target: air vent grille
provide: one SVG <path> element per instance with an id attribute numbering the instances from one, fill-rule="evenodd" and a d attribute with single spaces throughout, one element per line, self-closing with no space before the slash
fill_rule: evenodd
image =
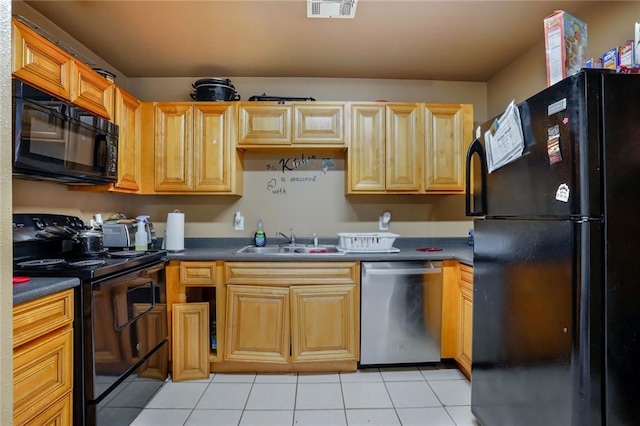
<path id="1" fill-rule="evenodd" d="M 349 18 L 353 19 L 355 16 L 357 0 L 307 0 L 308 7 L 307 8 L 307 17 L 312 18 Z"/>

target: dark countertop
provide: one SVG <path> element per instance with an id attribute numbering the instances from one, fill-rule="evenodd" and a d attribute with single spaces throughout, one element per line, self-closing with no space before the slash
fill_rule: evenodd
<path id="1" fill-rule="evenodd" d="M 351 253 L 322 255 L 316 254 L 235 254 L 234 252 L 247 245 L 251 245 L 251 240 L 247 238 L 191 238 L 185 240 L 185 250 L 181 252 L 171 252 L 167 255 L 170 260 L 235 261 L 303 261 L 412 261 L 439 260 L 453 259 L 468 265 L 473 266 L 473 247 L 468 245 L 466 238 L 399 238 L 395 241 L 393 246 L 401 250 L 397 253 Z M 81 281 L 77 278 L 56 278 L 32 278 L 27 283 L 13 284 L 13 304 L 17 305 L 67 289 L 78 286 Z M 421 247 L 441 247 L 443 251 L 427 252 L 415 250 Z M 324 239 L 320 238 L 319 244 L 337 244 L 337 239 Z M 287 242 L 283 239 L 274 239 L 268 241 L 268 245 L 276 245 Z M 302 243 L 310 242 L 303 239 L 298 240 Z"/>
<path id="2" fill-rule="evenodd" d="M 454 259 L 471 266 L 473 265 L 473 247 L 469 246 L 466 238 L 397 238 L 393 245 L 401 251 L 397 253 L 360 253 L 326 254 L 238 254 L 234 252 L 245 246 L 251 245 L 251 240 L 246 238 L 210 238 L 196 239 L 185 239 L 185 250 L 180 252 L 170 252 L 167 257 L 171 260 L 193 260 L 250 261 L 389 261 L 443 260 Z M 443 251 L 427 252 L 416 250 L 422 247 L 441 247 Z M 267 241 L 268 246 L 281 244 L 287 242 L 283 239 L 275 239 Z M 337 244 L 337 239 L 320 239 L 319 244 Z M 300 238 L 297 242 L 304 243 L 310 242 Z"/>
<path id="3" fill-rule="evenodd" d="M 13 285 L 13 306 L 17 305 L 71 288 L 78 286 L 81 281 L 77 278 L 63 278 L 59 277 L 49 278 L 41 278 L 32 278 L 26 282 Z"/>

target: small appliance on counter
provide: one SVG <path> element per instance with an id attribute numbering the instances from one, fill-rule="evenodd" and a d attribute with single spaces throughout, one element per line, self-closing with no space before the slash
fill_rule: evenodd
<path id="1" fill-rule="evenodd" d="M 106 248 L 122 248 L 133 249 L 135 246 L 135 236 L 137 229 L 138 220 L 124 219 L 106 222 L 102 225 L 103 239 L 103 246 Z M 155 248 L 157 240 L 153 224 L 149 221 L 148 216 L 144 216 L 147 218 L 143 221 L 146 234 L 147 234 L 147 241 L 149 249 Z"/>

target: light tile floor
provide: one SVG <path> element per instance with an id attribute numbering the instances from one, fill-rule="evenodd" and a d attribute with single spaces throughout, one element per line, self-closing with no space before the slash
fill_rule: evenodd
<path id="1" fill-rule="evenodd" d="M 440 366 L 435 367 L 403 368 L 368 368 L 352 373 L 322 374 L 212 374 L 208 380 L 181 382 L 167 381 L 131 425 L 136 426 L 212 426 L 231 425 L 282 426 L 297 425 L 304 426 L 375 425 L 386 426 L 398 425 L 413 426 L 478 426 L 470 410 L 470 383 L 457 369 Z"/>

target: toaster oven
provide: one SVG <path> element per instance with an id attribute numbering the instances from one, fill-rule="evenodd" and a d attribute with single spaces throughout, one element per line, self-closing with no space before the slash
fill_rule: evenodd
<path id="1" fill-rule="evenodd" d="M 135 248 L 135 234 L 137 230 L 136 223 L 120 223 L 106 224 L 106 223 L 102 225 L 103 237 L 103 246 L 106 248 Z M 155 230 L 152 224 L 148 222 L 144 224 L 148 240 L 148 248 L 154 248 L 157 239 L 155 235 Z"/>

